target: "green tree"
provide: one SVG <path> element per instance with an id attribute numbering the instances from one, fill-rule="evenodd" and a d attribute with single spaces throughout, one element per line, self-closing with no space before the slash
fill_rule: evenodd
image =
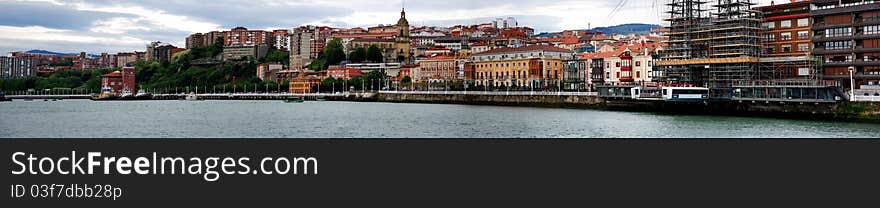
<path id="1" fill-rule="evenodd" d="M 401 83 L 408 84 L 412 82 L 411 78 L 410 76 L 406 76 L 401 79 Z"/>
<path id="2" fill-rule="evenodd" d="M 261 58 L 260 62 L 264 63 L 275 62 L 281 63 L 285 65 L 289 65 L 289 52 L 277 49 L 271 48 L 267 54 L 266 57 Z"/>
<path id="3" fill-rule="evenodd" d="M 353 62 L 354 63 L 361 63 L 366 61 L 367 51 L 365 48 L 360 47 L 351 52 L 349 56 L 349 61 Z"/>
<path id="4" fill-rule="evenodd" d="M 367 61 L 374 63 L 380 63 L 384 62 L 383 54 L 382 53 L 380 49 L 374 44 L 367 49 L 367 53 L 366 57 Z"/>
<path id="5" fill-rule="evenodd" d="M 321 59 L 325 60 L 324 65 L 325 69 L 331 65 L 336 65 L 340 63 L 346 59 L 346 55 L 344 52 L 342 43 L 341 39 L 335 38 L 328 43 L 324 50 L 321 54 Z"/>

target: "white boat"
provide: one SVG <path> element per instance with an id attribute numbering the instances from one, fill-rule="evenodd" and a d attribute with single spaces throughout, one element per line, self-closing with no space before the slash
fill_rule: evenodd
<path id="1" fill-rule="evenodd" d="M 196 94 L 188 94 L 187 96 L 186 94 L 185 100 L 190 101 L 198 101 L 203 99 L 199 98 Z"/>

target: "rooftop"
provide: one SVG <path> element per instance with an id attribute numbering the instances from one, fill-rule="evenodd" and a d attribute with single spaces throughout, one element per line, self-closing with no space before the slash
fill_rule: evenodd
<path id="1" fill-rule="evenodd" d="M 514 48 L 510 47 L 506 47 L 498 48 L 480 53 L 474 55 L 482 55 L 497 54 L 510 53 L 530 51 L 544 51 L 557 52 L 570 53 L 571 51 L 566 49 L 545 45 L 528 45 L 530 46 L 525 46 Z"/>

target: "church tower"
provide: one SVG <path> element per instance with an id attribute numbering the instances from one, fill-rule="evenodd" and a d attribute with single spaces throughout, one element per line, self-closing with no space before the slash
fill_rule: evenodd
<path id="1" fill-rule="evenodd" d="M 395 48 L 397 51 L 398 56 L 397 60 L 403 64 L 409 64 L 411 59 L 410 48 L 410 34 L 409 25 L 408 21 L 405 16 L 405 10 L 402 9 L 400 18 L 397 24 L 398 33 L 395 42 Z"/>

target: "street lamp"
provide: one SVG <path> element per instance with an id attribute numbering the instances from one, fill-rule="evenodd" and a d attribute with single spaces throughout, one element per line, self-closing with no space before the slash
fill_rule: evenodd
<path id="1" fill-rule="evenodd" d="M 851 66 L 849 67 L 848 67 L 850 78 L 850 83 L 851 87 L 850 98 L 851 101 L 855 101 L 855 97 L 854 92 L 855 94 L 854 83 L 854 79 L 853 75 L 855 68 Z"/>

